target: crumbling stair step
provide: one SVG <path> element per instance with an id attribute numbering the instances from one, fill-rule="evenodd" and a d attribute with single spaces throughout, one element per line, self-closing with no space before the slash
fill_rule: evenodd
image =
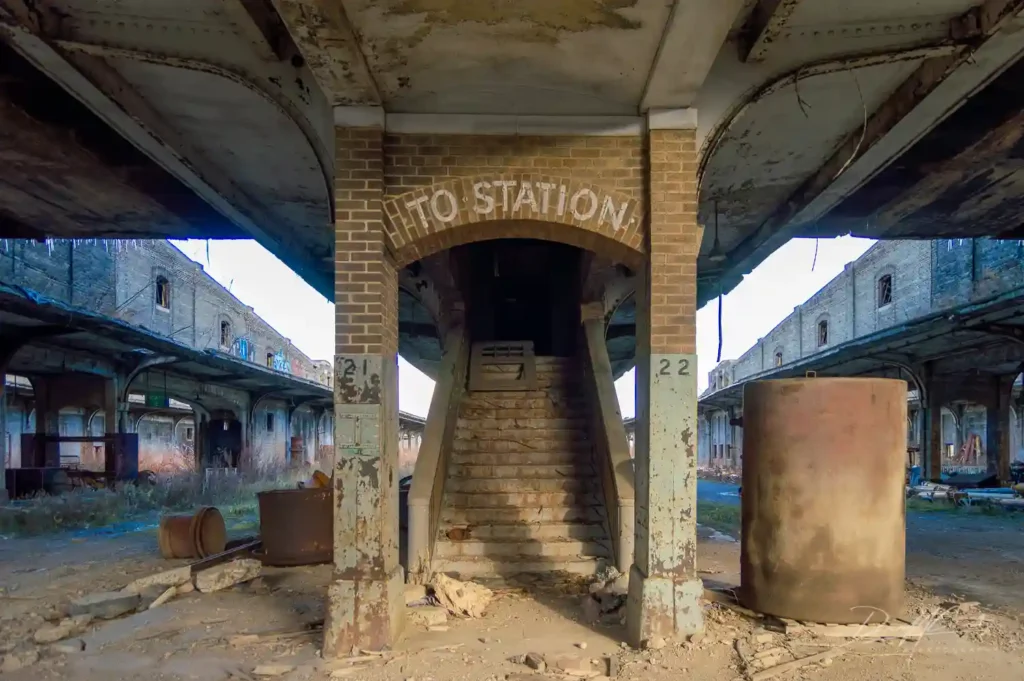
<path id="1" fill-rule="evenodd" d="M 460 541 L 439 541 L 435 548 L 435 555 L 443 558 L 468 556 L 479 557 L 544 557 L 565 558 L 588 557 L 611 557 L 610 547 L 603 541 L 567 539 L 546 539 L 542 541 L 520 540 L 502 540 L 488 541 L 471 539 Z"/>
<path id="2" fill-rule="evenodd" d="M 554 540 L 606 540 L 607 532 L 603 524 L 599 520 L 595 522 L 561 522 L 490 524 L 477 525 L 469 524 L 448 526 L 439 531 L 438 541 L 465 541 L 469 539 L 482 541 L 539 540 L 545 541 Z"/>

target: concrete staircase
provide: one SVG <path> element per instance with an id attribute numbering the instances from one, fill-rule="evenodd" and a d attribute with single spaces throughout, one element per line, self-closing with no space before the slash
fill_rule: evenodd
<path id="1" fill-rule="evenodd" d="M 613 560 L 601 485 L 589 443 L 587 409 L 579 366 L 574 360 L 537 357 L 537 390 L 467 392 L 462 400 L 448 472 L 444 504 L 434 556 L 434 570 L 469 577 L 489 577 L 528 572 L 563 571 L 590 575 Z"/>

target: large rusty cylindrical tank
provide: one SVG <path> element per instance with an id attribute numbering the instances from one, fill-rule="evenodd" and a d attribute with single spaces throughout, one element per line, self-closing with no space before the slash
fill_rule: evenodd
<path id="1" fill-rule="evenodd" d="M 872 622 L 899 616 L 903 601 L 905 572 L 905 504 L 904 489 L 907 436 L 907 390 L 904 381 L 866 378 L 804 378 L 755 382 L 744 388 L 741 574 L 741 602 L 753 611 L 798 620 L 836 624 Z"/>

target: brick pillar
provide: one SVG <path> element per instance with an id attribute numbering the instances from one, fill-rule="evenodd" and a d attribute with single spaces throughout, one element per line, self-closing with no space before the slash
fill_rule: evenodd
<path id="1" fill-rule="evenodd" d="M 635 558 L 630 574 L 627 619 L 627 639 L 635 646 L 655 636 L 668 637 L 701 631 L 704 627 L 700 601 L 704 589 L 696 574 L 697 363 L 696 350 L 696 257 L 703 232 L 697 221 L 697 197 L 696 110 L 679 110 L 650 113 L 648 134 L 649 186 L 648 264 L 637 285 L 636 445 L 635 456 L 636 493 Z"/>
<path id="2" fill-rule="evenodd" d="M 324 656 L 348 655 L 353 647 L 379 649 L 394 642 L 399 632 L 404 608 L 404 575 L 398 559 L 398 492 L 397 461 L 398 409 L 397 359 L 397 271 L 388 251 L 383 220 L 383 134 L 380 128 L 336 127 L 335 242 L 336 345 L 335 365 L 334 574 L 329 587 Z"/>

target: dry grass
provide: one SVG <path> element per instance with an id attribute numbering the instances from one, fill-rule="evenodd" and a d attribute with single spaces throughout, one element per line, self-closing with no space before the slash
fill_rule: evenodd
<path id="1" fill-rule="evenodd" d="M 216 480 L 204 486 L 202 475 L 188 471 L 160 475 L 156 485 L 124 483 L 112 490 L 104 489 L 95 490 L 77 489 L 59 496 L 41 494 L 33 498 L 19 501 L 0 509 L 0 536 L 35 536 L 70 530 L 104 527 L 119 522 L 155 522 L 160 514 L 170 512 L 191 512 L 202 506 L 216 506 L 228 521 L 254 519 L 257 513 L 256 493 L 266 490 L 293 487 L 297 479 L 307 478 L 306 472 L 278 470 L 262 470 L 250 477 L 234 480 Z"/>

